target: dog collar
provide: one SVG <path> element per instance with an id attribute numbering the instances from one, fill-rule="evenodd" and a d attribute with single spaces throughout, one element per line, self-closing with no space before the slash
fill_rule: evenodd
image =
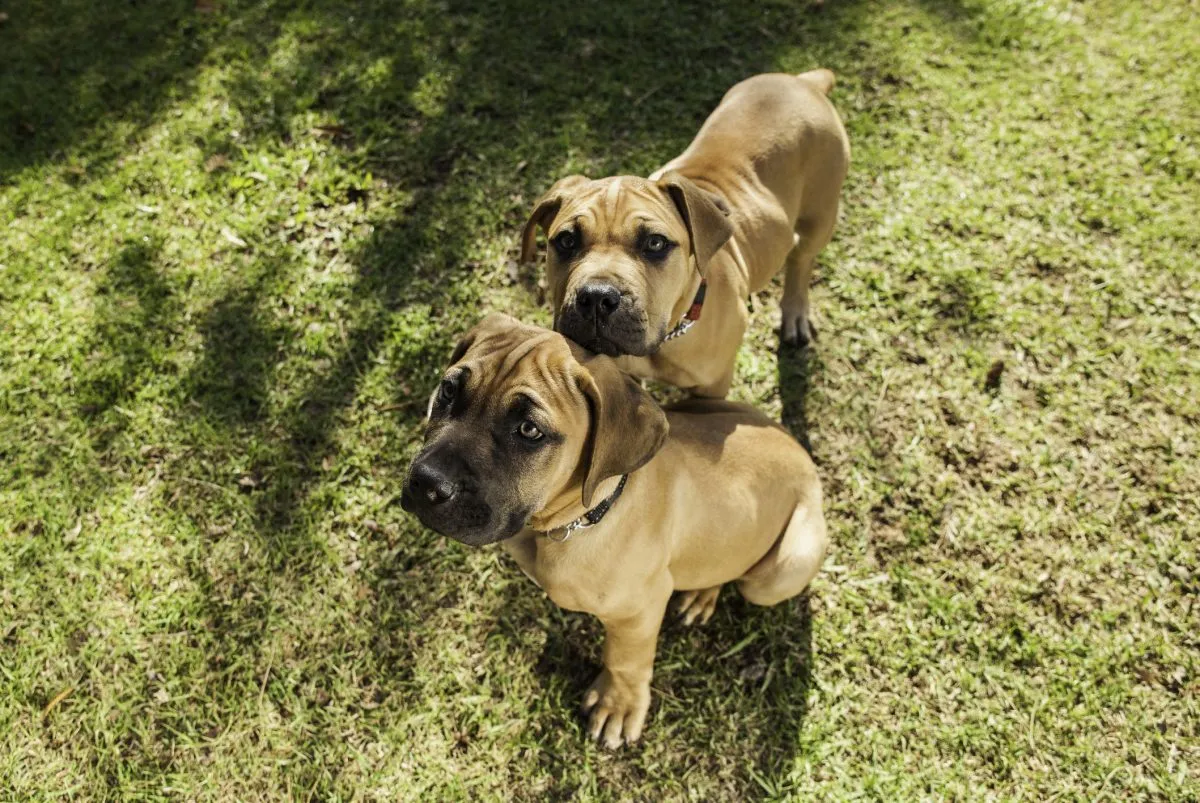
<path id="1" fill-rule="evenodd" d="M 545 533 L 547 537 L 556 542 L 565 542 L 572 536 L 575 531 L 592 527 L 600 522 L 620 496 L 626 484 L 629 474 L 624 474 L 621 478 L 614 491 L 597 505 L 563 527 Z M 561 530 L 562 534 L 559 538 L 554 535 Z"/>
<path id="2" fill-rule="evenodd" d="M 664 338 L 664 342 L 680 337 L 687 333 L 690 329 L 701 316 L 702 308 L 705 299 L 707 280 L 702 279 L 692 303 L 682 319 Z"/>

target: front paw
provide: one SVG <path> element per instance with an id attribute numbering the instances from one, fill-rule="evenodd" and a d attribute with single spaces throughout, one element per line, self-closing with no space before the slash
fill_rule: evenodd
<path id="1" fill-rule="evenodd" d="M 783 308 L 782 315 L 781 340 L 789 346 L 806 347 L 817 340 L 817 330 L 807 309 L 791 309 Z"/>
<path id="2" fill-rule="evenodd" d="M 584 696 L 582 710 L 586 713 L 590 711 L 588 731 L 592 740 L 601 741 L 610 749 L 616 749 L 624 743 L 632 744 L 640 738 L 650 702 L 650 689 L 649 680 L 632 682 L 615 675 L 606 668 L 597 678 Z"/>

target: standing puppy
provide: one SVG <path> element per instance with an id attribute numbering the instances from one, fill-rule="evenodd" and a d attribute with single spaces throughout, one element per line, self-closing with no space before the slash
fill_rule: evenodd
<path id="1" fill-rule="evenodd" d="M 401 504 L 434 530 L 475 547 L 501 541 L 521 567 L 560 607 L 595 614 L 605 626 L 604 668 L 584 697 L 591 736 L 612 747 L 639 739 L 650 702 L 650 684 L 658 632 L 672 591 L 684 591 L 680 606 L 688 623 L 711 617 L 722 584 L 735 581 L 747 601 L 770 606 L 800 593 L 818 571 L 827 544 L 820 486 L 808 454 L 788 433 L 752 408 L 728 402 L 693 400 L 665 413 L 641 387 L 608 357 L 591 355 L 557 333 L 492 314 L 465 336 L 430 403 L 424 447 L 413 462 Z"/>
<path id="2" fill-rule="evenodd" d="M 763 73 L 731 88 L 685 152 L 646 179 L 625 176 L 594 180 L 572 175 L 559 181 L 538 201 L 523 230 L 521 257 L 526 263 L 535 259 L 537 227 L 547 231 L 547 269 L 557 330 L 594 352 L 620 357 L 620 367 L 636 375 L 665 381 L 701 396 L 723 398 L 730 388 L 736 356 L 748 319 L 746 300 L 786 265 L 782 315 L 782 338 L 789 343 L 807 343 L 815 334 L 809 315 L 808 291 L 815 258 L 833 235 L 841 186 L 849 166 L 849 144 L 838 115 L 826 96 L 835 81 L 832 72 L 821 69 L 797 75 Z"/>

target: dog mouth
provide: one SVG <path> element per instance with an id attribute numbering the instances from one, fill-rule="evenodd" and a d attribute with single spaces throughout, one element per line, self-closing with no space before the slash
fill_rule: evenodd
<path id="1" fill-rule="evenodd" d="M 515 533 L 501 531 L 463 532 L 442 532 L 430 527 L 441 534 L 470 547 L 482 547 L 501 542 L 513 537 Z"/>
<path id="2" fill-rule="evenodd" d="M 594 353 L 614 357 L 627 355 L 634 356 L 646 356 L 654 352 L 662 344 L 646 342 L 646 333 L 644 327 L 631 320 L 629 316 L 623 314 L 604 323 L 580 316 L 572 310 L 566 310 L 560 314 L 555 328 L 566 337 Z"/>
<path id="3" fill-rule="evenodd" d="M 481 547 L 507 540 L 523 529 L 530 515 L 528 511 L 516 511 L 506 515 L 493 513 L 485 504 L 457 503 L 448 508 L 429 506 L 406 488 L 401 495 L 401 507 L 407 512 L 415 516 L 424 526 L 440 535 L 473 547 Z"/>
<path id="4" fill-rule="evenodd" d="M 620 356 L 626 353 L 619 344 L 601 335 L 598 334 L 594 337 L 583 341 L 575 340 L 581 345 L 588 350 L 594 353 L 613 357 Z"/>

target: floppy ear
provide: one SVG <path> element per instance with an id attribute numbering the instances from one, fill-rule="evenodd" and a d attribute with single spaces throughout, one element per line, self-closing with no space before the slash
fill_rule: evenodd
<path id="1" fill-rule="evenodd" d="M 537 255 L 536 233 L 538 227 L 547 229 L 570 191 L 589 180 L 583 175 L 571 175 L 561 179 L 536 201 L 534 208 L 523 228 L 521 238 L 520 263 L 528 263 L 534 261 Z"/>
<path id="2" fill-rule="evenodd" d="M 477 340 L 485 338 L 492 333 L 503 330 L 521 326 L 520 322 L 510 316 L 500 313 L 490 313 L 464 335 L 455 347 L 451 355 L 449 363 L 451 366 L 459 361 Z"/>
<path id="3" fill-rule="evenodd" d="M 475 341 L 477 335 L 474 328 L 464 335 L 456 345 L 450 357 L 449 362 L 451 366 L 460 361 L 467 351 Z"/>
<path id="4" fill-rule="evenodd" d="M 657 185 L 668 193 L 680 214 L 688 230 L 691 241 L 692 252 L 696 259 L 698 270 L 704 275 L 708 262 L 733 234 L 733 227 L 729 217 L 730 211 L 724 200 L 715 194 L 703 190 L 689 179 L 675 171 L 668 171 L 657 181 Z"/>
<path id="5" fill-rule="evenodd" d="M 668 419 L 662 409 L 634 378 L 620 371 L 612 360 L 606 357 L 597 357 L 589 361 L 580 373 L 579 384 L 588 399 L 591 412 L 589 443 L 584 453 L 586 468 L 582 489 L 582 500 L 585 507 L 591 507 L 593 497 L 600 483 L 611 477 L 629 473 L 646 464 L 661 448 L 669 431 Z"/>

